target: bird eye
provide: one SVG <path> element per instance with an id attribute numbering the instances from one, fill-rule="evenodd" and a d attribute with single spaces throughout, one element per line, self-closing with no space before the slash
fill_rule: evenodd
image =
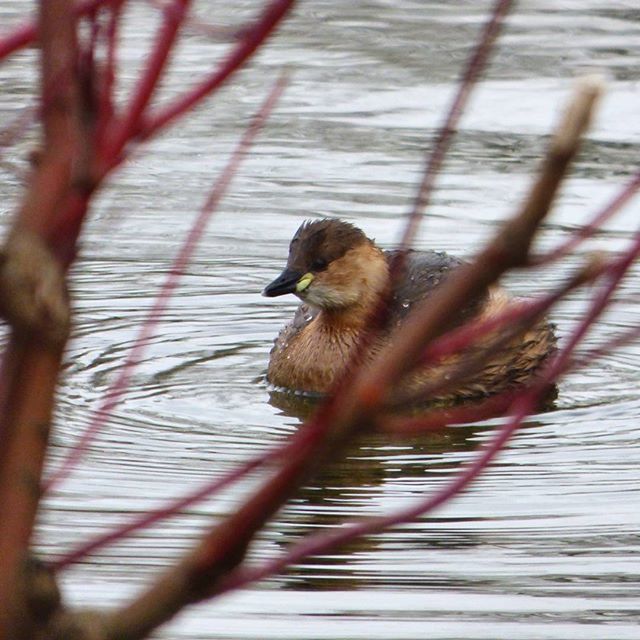
<path id="1" fill-rule="evenodd" d="M 324 270 L 327 266 L 327 261 L 321 258 L 317 258 L 312 261 L 311 266 L 311 270 L 316 271 L 320 271 Z"/>

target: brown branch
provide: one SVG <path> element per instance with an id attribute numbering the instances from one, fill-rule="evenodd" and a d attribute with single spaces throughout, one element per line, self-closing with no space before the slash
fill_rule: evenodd
<path id="1" fill-rule="evenodd" d="M 640 254 L 640 233 L 638 233 L 629 249 L 618 259 L 607 266 L 609 282 L 599 291 L 580 323 L 576 326 L 557 356 L 550 360 L 542 371 L 537 383 L 516 394 L 508 410 L 511 417 L 497 432 L 481 453 L 470 465 L 434 494 L 394 513 L 375 518 L 370 518 L 304 538 L 278 557 L 254 567 L 242 566 L 232 572 L 221 582 L 216 595 L 240 588 L 285 570 L 293 564 L 311 556 L 326 553 L 363 536 L 379 532 L 399 524 L 409 522 L 439 507 L 465 489 L 500 452 L 525 419 L 542 401 L 545 389 L 575 365 L 575 350 L 599 316 L 607 309 L 613 294 Z M 637 336 L 638 330 L 634 329 L 607 343 L 605 347 L 613 347 Z M 592 354 L 595 358 L 603 353 L 597 349 L 579 362 L 584 365 Z M 494 397 L 495 402 L 499 404 L 508 400 L 506 395 Z M 453 419 L 462 417 L 464 407 L 456 416 L 456 410 L 451 411 Z M 390 425 L 403 428 L 410 425 L 401 421 Z M 436 419 L 430 426 L 437 427 Z"/>
<path id="2" fill-rule="evenodd" d="M 502 230 L 467 273 L 443 286 L 442 292 L 430 300 L 429 307 L 419 310 L 395 339 L 391 347 L 378 358 L 374 367 L 356 373 L 353 384 L 346 384 L 293 439 L 299 446 L 293 447 L 281 467 L 233 514 L 208 533 L 195 550 L 156 581 L 145 593 L 106 619 L 109 637 L 133 640 L 143 637 L 158 625 L 169 619 L 184 606 L 213 594 L 244 559 L 249 544 L 258 530 L 320 464 L 337 454 L 348 439 L 360 428 L 372 422 L 373 412 L 385 398 L 387 389 L 416 361 L 416 355 L 429 339 L 438 334 L 445 325 L 450 313 L 471 294 L 486 287 L 508 268 L 525 264 L 533 235 L 550 206 L 554 194 L 577 148 L 579 138 L 587 125 L 599 88 L 594 82 L 581 85 L 568 114 L 561 123 L 542 171 L 522 212 Z M 528 399 L 538 396 L 533 390 Z"/>
<path id="3" fill-rule="evenodd" d="M 520 213 L 506 223 L 498 234 L 472 262 L 459 268 L 444 286 L 440 288 L 408 318 L 401 331 L 396 332 L 391 344 L 357 380 L 345 407 L 344 417 L 350 416 L 348 422 L 353 420 L 356 412 L 365 411 L 369 414 L 384 401 L 393 384 L 414 366 L 427 342 L 445 330 L 452 313 L 496 281 L 507 270 L 527 265 L 531 241 L 538 227 L 549 211 L 557 190 L 568 169 L 571 160 L 577 152 L 581 136 L 586 129 L 601 89 L 601 81 L 588 77 L 580 82 L 567 111 L 558 126 L 540 173 Z"/>
<path id="4" fill-rule="evenodd" d="M 23 572 L 40 495 L 39 487 L 52 412 L 54 394 L 63 351 L 65 331 L 54 341 L 47 339 L 45 331 L 37 325 L 20 324 L 12 312 L 7 319 L 15 322 L 3 365 L 0 429 L 0 640 L 31 638 L 33 633 Z M 78 90 L 76 75 L 76 20 L 70 0 L 49 0 L 41 2 L 39 28 L 42 51 L 41 97 L 44 138 L 43 151 L 8 241 L 3 276 L 6 285 L 8 273 L 18 276 L 12 280 L 25 285 L 27 307 L 26 316 L 40 317 L 39 303 L 53 298 L 54 304 L 43 304 L 53 316 L 68 317 L 60 268 L 55 263 L 42 239 L 61 206 L 68 198 L 79 138 Z M 33 275 L 40 266 L 45 266 L 44 275 Z M 35 257 L 29 257 L 30 250 L 35 250 Z"/>

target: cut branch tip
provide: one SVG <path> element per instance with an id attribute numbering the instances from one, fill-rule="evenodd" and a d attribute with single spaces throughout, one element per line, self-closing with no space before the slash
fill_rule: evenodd
<path id="1" fill-rule="evenodd" d="M 580 139 L 590 124 L 598 101 L 604 91 L 605 85 L 604 76 L 597 74 L 591 74 L 578 79 L 571 99 L 554 137 L 553 144 L 553 151 L 558 154 L 565 155 L 572 155 Z"/>

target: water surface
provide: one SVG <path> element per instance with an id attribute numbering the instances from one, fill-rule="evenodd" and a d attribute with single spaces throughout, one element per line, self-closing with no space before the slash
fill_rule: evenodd
<path id="1" fill-rule="evenodd" d="M 73 444 L 114 379 L 200 205 L 242 131 L 283 64 L 293 73 L 290 87 L 210 227 L 126 395 L 80 468 L 48 499 L 37 535 L 42 554 L 54 556 L 225 471 L 298 429 L 299 419 L 271 406 L 263 376 L 272 339 L 295 308 L 295 300 L 260 298 L 260 291 L 283 267 L 289 238 L 304 218 L 328 215 L 350 219 L 388 248 L 397 240 L 428 150 L 475 36 L 484 19 L 489 2 L 326 1 L 303 2 L 270 45 L 236 81 L 190 119 L 173 128 L 117 176 L 95 205 L 72 281 L 77 317 L 59 402 L 50 464 L 53 469 Z M 534 417 L 473 489 L 433 515 L 327 556 L 302 563 L 288 573 L 244 592 L 190 610 L 156 636 L 169 639 L 476 639 L 621 640 L 638 638 L 640 554 L 639 346 L 626 347 L 563 381 L 556 410 Z M 470 256 L 520 202 L 575 75 L 597 67 L 608 75 L 608 91 L 595 126 L 539 242 L 544 248 L 559 242 L 590 217 L 636 169 L 640 151 L 640 14 L 636 3 L 619 0 L 531 0 L 518 3 L 486 77 L 471 102 L 416 245 Z M 438 488 L 463 466 L 491 434 L 491 423 L 451 430 L 445 437 L 405 441 L 373 436 L 358 442 L 344 459 L 302 491 L 259 538 L 252 553 L 258 560 L 271 556 L 302 535 L 350 517 L 387 512 Z M 244 486 L 103 550 L 64 573 L 64 588 L 73 603 L 91 606 L 120 602 L 191 544 L 213 516 L 228 513 L 248 487 Z M 519 296 L 546 292 L 590 250 L 620 250 L 637 227 L 640 206 L 636 201 L 564 267 L 510 278 L 510 288 Z M 26 51 L 0 69 L 0 116 L 6 122 L 31 100 L 33 52 Z M 168 93 L 207 68 L 225 47 L 193 30 L 164 88 Z M 589 335 L 587 347 L 640 322 L 637 267 L 620 292 L 618 304 Z M 19 194 L 31 133 L 0 162 L 4 223 Z M 130 81 L 141 61 L 154 9 L 140 3 L 132 13 L 122 68 Z M 255 3 L 209 3 L 199 5 L 203 21 L 234 24 L 250 14 Z M 568 333 L 584 308 L 588 293 L 577 293 L 553 315 L 562 336 Z M 18 21 L 24 2 L 0 6 L 2 27 Z"/>

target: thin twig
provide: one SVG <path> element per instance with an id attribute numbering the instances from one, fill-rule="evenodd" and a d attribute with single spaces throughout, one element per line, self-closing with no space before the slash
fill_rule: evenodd
<path id="1" fill-rule="evenodd" d="M 266 452 L 252 458 L 222 477 L 207 483 L 195 491 L 159 509 L 149 512 L 125 525 L 96 538 L 84 544 L 52 563 L 54 569 L 61 570 L 99 549 L 125 537 L 136 531 L 166 519 L 222 490 L 256 469 L 280 460 L 285 460 L 292 452 L 295 456 L 298 449 L 308 447 L 308 441 L 316 438 L 312 424 L 309 428 L 299 431 L 296 437 Z"/>
<path id="2" fill-rule="evenodd" d="M 602 225 L 607 221 L 630 201 L 637 193 L 640 188 L 640 170 L 632 178 L 614 197 L 600 212 L 598 212 L 588 224 L 574 231 L 565 243 L 545 254 L 538 256 L 532 256 L 530 262 L 531 266 L 536 266 L 553 262 L 567 255 L 575 249 L 578 245 L 598 232 L 602 230 Z"/>
<path id="3" fill-rule="evenodd" d="M 469 98 L 476 83 L 486 64 L 503 23 L 513 3 L 513 0 L 497 0 L 491 12 L 490 17 L 468 62 L 458 85 L 458 89 L 439 132 L 433 148 L 429 155 L 428 162 L 426 167 L 404 230 L 400 245 L 400 249 L 408 249 L 413 244 L 422 214 L 428 205 L 433 191 L 436 179 Z"/>
<path id="4" fill-rule="evenodd" d="M 133 95 L 121 121 L 117 122 L 104 150 L 104 161 L 107 166 L 113 166 L 120 155 L 126 143 L 133 138 L 138 130 L 146 108 L 158 86 L 161 77 L 165 69 L 179 30 L 189 10 L 191 0 L 174 0 L 170 10 L 164 12 L 164 21 L 160 30 L 154 41 L 154 45 L 146 68 L 135 87 Z"/>
<path id="5" fill-rule="evenodd" d="M 242 40 L 236 45 L 227 59 L 211 76 L 178 99 L 166 106 L 159 108 L 157 112 L 148 116 L 144 121 L 139 132 L 139 138 L 144 139 L 149 138 L 176 118 L 185 114 L 205 97 L 209 95 L 222 85 L 238 68 L 244 64 L 268 37 L 294 5 L 295 0 L 272 0 L 265 10 L 260 20 L 251 28 L 247 29 Z"/>
<path id="6" fill-rule="evenodd" d="M 248 151 L 276 104 L 286 85 L 286 76 L 281 76 L 274 86 L 252 122 L 243 135 L 223 172 L 218 179 L 189 232 L 156 299 L 143 324 L 131 350 L 117 377 L 105 394 L 104 399 L 90 421 L 88 426 L 61 466 L 46 483 L 45 490 L 49 490 L 65 479 L 81 459 L 93 440 L 104 425 L 126 391 L 134 369 L 140 361 L 161 317 L 185 270 L 209 221 L 229 187 Z"/>
<path id="7" fill-rule="evenodd" d="M 424 350 L 416 366 L 424 366 L 439 360 L 452 354 L 457 353 L 472 345 L 485 336 L 503 327 L 512 327 L 516 325 L 520 330 L 530 326 L 542 317 L 556 304 L 570 292 L 581 286 L 598 278 L 609 268 L 609 264 L 603 261 L 600 256 L 594 255 L 589 263 L 582 268 L 554 291 L 537 299 L 513 302 L 502 311 L 486 319 L 472 321 L 450 331 L 432 341 Z"/>
<path id="8" fill-rule="evenodd" d="M 448 408 L 434 409 L 416 416 L 406 417 L 390 414 L 377 417 L 374 424 L 376 430 L 397 435 L 408 436 L 414 436 L 436 431 L 440 431 L 452 425 L 467 424 L 505 415 L 517 397 L 522 393 L 522 389 L 512 390 L 491 396 L 481 401 Z"/>
<path id="9" fill-rule="evenodd" d="M 177 514 L 220 491 L 258 468 L 275 460 L 285 454 L 286 448 L 275 449 L 255 457 L 243 464 L 221 478 L 217 478 L 209 482 L 190 494 L 169 503 L 158 509 L 146 512 L 141 516 L 124 525 L 84 543 L 50 564 L 56 571 L 60 571 L 102 548 L 131 535 L 135 531 L 152 526 Z"/>

